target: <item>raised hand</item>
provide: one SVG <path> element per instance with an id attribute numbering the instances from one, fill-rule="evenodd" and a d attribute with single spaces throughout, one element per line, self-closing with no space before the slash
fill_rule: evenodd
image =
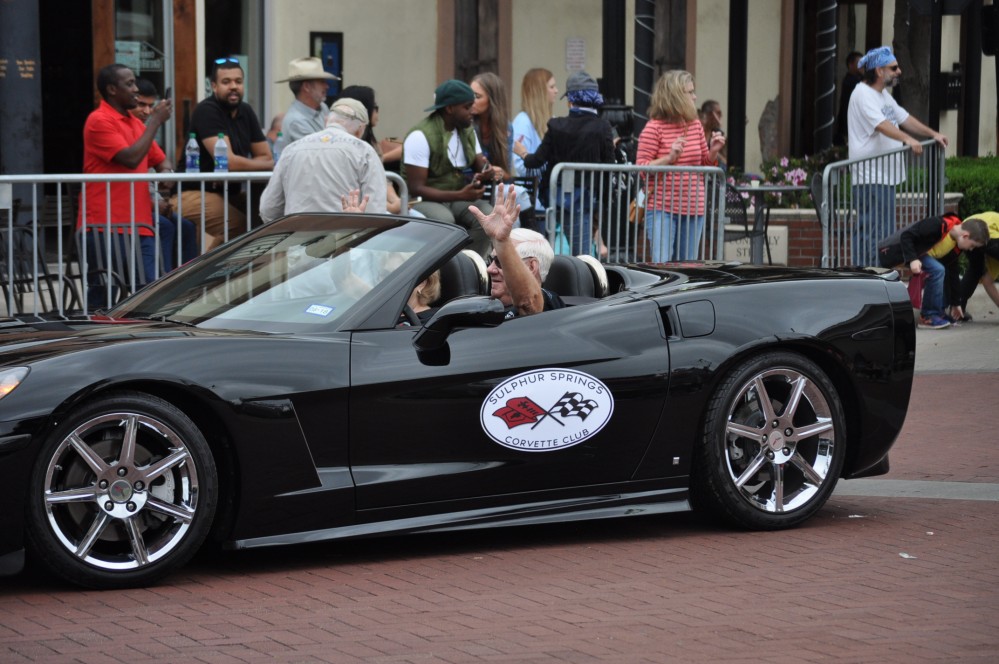
<path id="1" fill-rule="evenodd" d="M 343 212 L 360 213 L 364 213 L 370 197 L 366 195 L 361 199 L 360 194 L 360 190 L 356 189 L 351 191 L 346 195 L 342 195 L 341 198 Z"/>
<path id="2" fill-rule="evenodd" d="M 495 201 L 492 212 L 488 215 L 484 214 L 475 206 L 470 206 L 469 210 L 481 225 L 487 236 L 496 241 L 505 241 L 509 236 L 520 213 L 520 207 L 516 202 L 516 191 L 514 186 L 501 184 L 496 185 L 495 196 Z"/>

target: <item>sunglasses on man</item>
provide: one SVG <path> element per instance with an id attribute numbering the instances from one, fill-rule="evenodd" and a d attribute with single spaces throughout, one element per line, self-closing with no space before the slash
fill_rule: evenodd
<path id="1" fill-rule="evenodd" d="M 498 256 L 493 254 L 489 256 L 486 264 L 487 268 L 492 265 L 495 264 L 498 269 L 502 270 L 503 267 Z M 523 257 L 522 255 L 521 260 L 526 261 L 531 259 L 535 257 Z"/>

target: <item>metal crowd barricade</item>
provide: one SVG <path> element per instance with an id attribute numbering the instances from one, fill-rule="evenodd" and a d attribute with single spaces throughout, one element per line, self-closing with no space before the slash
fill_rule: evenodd
<path id="1" fill-rule="evenodd" d="M 401 202 L 400 209 L 400 215 L 408 215 L 409 203 L 408 186 L 405 180 L 397 173 L 388 171 L 386 175 L 390 183 L 395 185 Z"/>
<path id="2" fill-rule="evenodd" d="M 862 159 L 845 160 L 829 164 L 823 171 L 819 196 L 818 212 L 822 230 L 822 267 L 834 267 L 850 265 L 877 265 L 877 244 L 898 230 L 926 217 L 944 214 L 945 149 L 933 140 L 921 142 L 924 151 L 918 156 L 908 147 Z"/>
<path id="3" fill-rule="evenodd" d="M 56 313 L 73 313 L 65 303 L 75 302 L 80 310 L 92 311 L 87 285 L 89 277 L 96 282 L 96 272 L 88 262 L 88 243 L 94 243 L 90 233 L 77 231 L 77 222 L 86 217 L 87 182 L 102 185 L 106 209 L 110 210 L 111 182 L 145 182 L 157 189 L 160 183 L 172 183 L 176 192 L 176 215 L 197 221 L 199 249 L 205 234 L 206 208 L 214 182 L 239 182 L 246 190 L 245 207 L 232 208 L 227 186 L 221 186 L 223 241 L 230 239 L 230 211 L 235 208 L 245 215 L 245 228 L 238 229 L 240 233 L 250 229 L 254 218 L 254 202 L 270 177 L 271 172 L 245 172 L 241 173 L 164 173 L 105 175 L 60 174 L 0 175 L 0 191 L 16 186 L 22 194 L 20 219 L 9 213 L 2 227 L 7 259 L 0 276 L 4 286 L 0 315 Z M 106 232 L 100 234 L 104 256 L 109 257 L 99 265 L 103 275 L 99 280 L 105 302 L 112 303 L 147 283 L 141 257 L 134 211 L 141 205 L 155 205 L 151 194 L 141 195 L 129 187 L 130 219 L 111 219 L 110 213 L 96 225 Z M 22 283 L 20 300 L 12 295 L 15 260 L 21 265 L 30 265 L 37 279 L 26 294 Z M 161 239 L 158 225 L 154 223 L 156 279 L 163 274 Z M 193 189 L 200 194 L 197 209 L 183 208 L 182 194 Z M 29 230 L 33 246 L 26 248 L 24 242 L 14 243 L 15 227 Z M 50 275 L 57 290 L 55 297 L 45 297 L 42 288 L 45 275 Z M 182 263 L 183 228 L 177 228 L 175 265 Z M 111 257 L 117 250 L 126 257 L 117 266 Z M 111 240 L 123 230 L 124 240 L 120 247 Z M 65 293 L 63 289 L 75 289 L 76 293 Z M 159 212 L 154 210 L 154 221 Z"/>
<path id="4" fill-rule="evenodd" d="M 0 175 L 0 315 L 56 313 L 63 314 L 94 310 L 88 290 L 88 276 L 97 283 L 105 302 L 113 303 L 146 283 L 139 245 L 134 211 L 137 205 L 155 205 L 153 193 L 163 183 L 169 184 L 176 194 L 175 216 L 195 221 L 198 235 L 197 244 L 201 251 L 206 233 L 207 193 L 217 193 L 221 197 L 222 243 L 248 230 L 254 225 L 256 203 L 272 172 L 232 173 L 164 173 L 108 175 L 56 174 Z M 98 226 L 105 232 L 92 234 L 77 231 L 77 220 L 86 209 L 86 183 L 101 183 L 106 209 L 110 209 L 111 184 L 115 182 L 146 182 L 152 186 L 149 196 L 136 196 L 133 187 L 129 196 L 130 220 L 103 218 Z M 387 173 L 387 178 L 397 186 L 404 214 L 408 209 L 409 194 L 405 181 L 397 173 Z M 213 184 L 220 183 L 240 183 L 244 189 L 243 204 L 230 206 L 237 202 L 225 185 L 213 192 Z M 159 225 L 151 225 L 157 248 L 155 277 L 164 274 Z M 183 227 L 178 224 L 173 264 L 182 264 Z M 88 255 L 88 246 L 95 253 L 94 237 L 99 238 L 102 259 L 96 270 Z M 244 224 L 230 233 L 230 213 L 234 208 L 246 217 Z M 199 194 L 194 208 L 183 205 L 184 192 Z M 124 231 L 125 243 L 111 242 L 120 230 Z M 12 199 L 15 186 L 22 198 L 19 202 Z M 158 218 L 158 210 L 153 209 L 153 219 Z"/>
<path id="5" fill-rule="evenodd" d="M 724 233 L 727 220 L 724 201 L 727 184 L 724 171 L 716 167 L 639 166 L 617 164 L 561 163 L 552 170 L 545 222 L 548 236 L 557 253 L 590 253 L 607 262 L 639 262 L 660 260 L 722 260 L 724 256 Z M 673 238 L 674 251 L 668 256 L 657 256 L 650 242 L 655 232 L 649 217 L 658 205 L 653 199 L 667 201 L 668 208 L 681 212 L 680 231 L 693 238 L 691 256 L 678 251 L 677 238 Z M 598 230 L 608 248 L 607 256 L 599 256 L 593 234 Z"/>

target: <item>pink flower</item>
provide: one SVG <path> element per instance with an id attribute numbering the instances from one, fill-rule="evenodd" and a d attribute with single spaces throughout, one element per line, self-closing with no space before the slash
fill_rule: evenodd
<path id="1" fill-rule="evenodd" d="M 780 162 L 781 167 L 785 167 L 784 168 L 788 167 L 789 163 L 789 161 L 787 157 L 782 157 L 782 158 Z"/>

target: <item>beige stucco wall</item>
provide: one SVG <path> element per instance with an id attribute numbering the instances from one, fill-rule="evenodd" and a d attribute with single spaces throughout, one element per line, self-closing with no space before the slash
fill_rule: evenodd
<path id="1" fill-rule="evenodd" d="M 747 171 L 754 171 L 762 165 L 762 153 L 759 135 L 759 122 L 768 101 L 777 100 L 778 94 L 790 94 L 780 89 L 779 64 L 782 47 L 780 37 L 781 15 L 781 0 L 755 0 L 750 6 L 748 33 L 747 76 L 747 92 L 746 109 L 749 122 L 746 131 L 745 162 Z"/>
<path id="2" fill-rule="evenodd" d="M 961 21 L 959 16 L 943 16 L 941 30 L 941 70 L 945 72 L 951 71 L 954 63 L 960 62 L 960 29 Z M 953 156 L 957 154 L 958 138 L 958 122 L 959 112 L 955 110 L 945 110 L 941 109 L 939 131 L 949 138 L 949 145 L 946 151 L 947 156 Z M 918 118 L 925 123 L 927 118 Z"/>
<path id="3" fill-rule="evenodd" d="M 979 136 L 979 155 L 997 155 L 997 125 L 999 121 L 997 117 L 996 94 L 996 57 L 983 57 L 982 64 L 982 89 L 980 111 Z"/>
<path id="4" fill-rule="evenodd" d="M 778 97 L 779 91 L 779 77 L 781 6 L 781 0 L 755 0 L 750 6 L 748 28 L 748 40 L 747 93 L 745 123 L 745 166 L 747 171 L 753 172 L 759 169 L 762 159 L 758 125 L 767 102 Z M 699 104 L 711 98 L 720 101 L 724 115 L 728 112 L 729 0 L 696 0 L 697 20 L 696 51 L 694 67 L 696 77 L 696 86 Z M 726 123 L 732 123 L 735 118 L 724 116 Z"/>
<path id="5" fill-rule="evenodd" d="M 271 34 L 267 52 L 273 81 L 285 78 L 289 60 L 309 54 L 309 32 L 343 32 L 344 85 L 367 85 L 375 89 L 381 117 L 375 134 L 380 138 L 403 135 L 422 114 L 422 109 L 431 105 L 436 84 L 437 0 L 363 0 L 283 0 L 265 4 L 265 18 Z M 261 112 L 261 122 L 268 122 L 273 113 L 286 110 L 294 99 L 286 83 L 272 84 L 264 96 L 267 120 Z"/>
<path id="6" fill-rule="evenodd" d="M 542 67 L 552 71 L 555 76 L 560 92 L 564 92 L 566 79 L 568 75 L 566 47 L 568 39 L 581 39 L 585 48 L 585 70 L 595 78 L 602 77 L 602 0 L 512 0 L 512 81 L 506 81 L 511 97 L 511 116 L 520 111 L 520 89 L 523 75 L 529 68 Z M 554 112 L 555 116 L 567 114 L 568 109 L 565 100 L 559 99 L 556 103 Z"/>
<path id="7" fill-rule="evenodd" d="M 696 4 L 697 24 L 694 61 L 691 66 L 692 72 L 695 76 L 695 87 L 699 103 L 712 99 L 719 101 L 722 109 L 724 123 L 729 123 L 733 120 L 728 114 L 728 62 L 729 52 L 728 45 L 729 23 L 728 0 L 698 0 Z"/>
<path id="8" fill-rule="evenodd" d="M 268 65 L 272 71 L 271 81 L 284 78 L 288 60 L 307 55 L 309 32 L 344 32 L 344 83 L 369 85 L 376 90 L 381 118 L 376 133 L 379 137 L 402 136 L 424 113 L 423 109 L 432 103 L 433 90 L 439 83 L 436 72 L 437 38 L 437 0 L 293 0 L 265 3 L 269 33 Z M 563 91 L 567 74 L 566 43 L 569 38 L 582 39 L 585 46 L 585 69 L 597 79 L 602 75 L 602 0 L 512 0 L 512 80 L 505 82 L 509 88 L 512 114 L 520 109 L 520 85 L 524 73 L 533 66 L 550 68 Z M 264 97 L 267 117 L 287 108 L 293 99 L 286 84 L 274 84 Z M 561 100 L 556 104 L 556 115 L 568 112 L 565 102 Z"/>

